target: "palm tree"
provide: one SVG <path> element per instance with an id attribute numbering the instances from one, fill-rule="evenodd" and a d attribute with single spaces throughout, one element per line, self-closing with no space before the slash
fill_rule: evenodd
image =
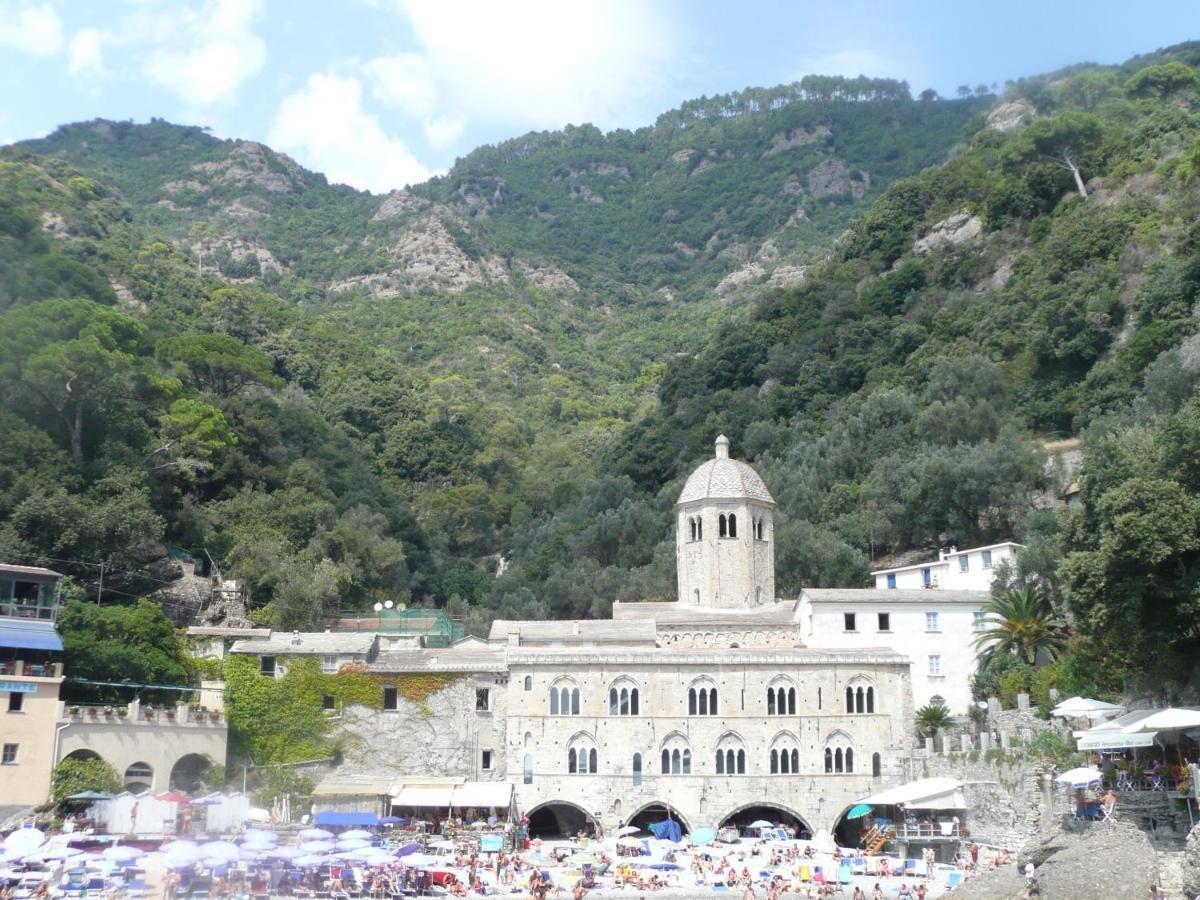
<path id="1" fill-rule="evenodd" d="M 979 633 L 974 642 L 983 664 L 998 653 L 1011 653 L 1030 666 L 1035 665 L 1039 653 L 1043 652 L 1053 660 L 1066 648 L 1066 628 L 1046 594 L 1036 586 L 1027 586 L 1020 589 L 1007 590 L 992 597 L 985 608 L 988 628 Z"/>
<path id="2" fill-rule="evenodd" d="M 927 735 L 934 741 L 939 732 L 950 727 L 954 723 L 948 708 L 939 703 L 934 705 L 927 705 L 917 710 L 915 721 L 919 735 Z"/>

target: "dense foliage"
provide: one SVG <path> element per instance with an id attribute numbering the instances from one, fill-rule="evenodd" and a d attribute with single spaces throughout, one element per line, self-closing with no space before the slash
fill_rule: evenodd
<path id="1" fill-rule="evenodd" d="M 140 596 L 173 580 L 170 545 L 211 557 L 248 587 L 258 618 L 283 628 L 311 627 L 337 607 L 364 609 L 379 598 L 444 606 L 481 632 L 493 617 L 605 616 L 612 601 L 672 596 L 671 506 L 683 478 L 723 431 L 763 475 L 778 499 L 776 559 L 781 592 L 809 585 L 862 585 L 873 562 L 1014 536 L 1030 547 L 1004 588 L 1038 587 L 1072 628 L 1065 654 L 1043 678 L 1078 685 L 1090 665 L 1098 689 L 1151 667 L 1184 678 L 1196 654 L 1199 484 L 1194 483 L 1197 295 L 1200 291 L 1200 48 L 1185 44 L 1117 67 L 1083 66 L 1014 84 L 1000 97 L 912 100 L 897 82 L 833 78 L 691 102 L 635 133 L 579 126 L 479 149 L 441 178 L 385 200 L 331 185 L 270 150 L 167 124 L 81 123 L 0 154 L 0 557 L 54 563 L 95 595 L 103 563 L 105 603 Z M 404 286 L 403 255 L 419 245 L 494 275 L 446 288 Z M 772 289 L 763 278 L 717 296 L 714 286 L 749 263 L 807 265 L 798 287 Z M 983 676 L 1028 688 L 1034 675 L 1008 660 Z M 1019 112 L 1002 128 L 987 125 L 985 109 L 1000 102 Z M 1082 438 L 1082 470 L 1056 447 Z M 162 603 L 178 621 L 195 611 L 170 596 Z M 568 276 L 574 287 L 536 280 L 534 270 Z M 402 280 L 374 291 L 374 277 Z M 300 734 L 295 746 L 326 746 Z"/>
<path id="2" fill-rule="evenodd" d="M 68 757 L 59 762 L 53 769 L 51 777 L 51 802 L 61 809 L 70 796 L 89 791 L 112 794 L 118 793 L 121 788 L 121 779 L 110 765 L 98 757 L 83 759 Z"/>

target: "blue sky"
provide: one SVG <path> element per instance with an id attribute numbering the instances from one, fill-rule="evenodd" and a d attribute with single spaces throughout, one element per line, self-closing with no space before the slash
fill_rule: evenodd
<path id="1" fill-rule="evenodd" d="M 473 148 L 533 130 L 589 121 L 606 129 L 650 124 L 657 114 L 693 97 L 795 80 L 809 72 L 907 78 L 915 92 L 930 86 L 948 95 L 960 84 L 998 83 L 1081 61 L 1110 63 L 1200 35 L 1200 8 L 1194 0 L 1136 5 L 1127 0 L 967 2 L 841 2 L 554 0 L 0 0 L 0 142 L 45 135 L 60 123 L 98 117 L 144 121 L 153 116 L 211 127 L 218 136 L 262 140 L 336 180 L 379 192 L 437 174 Z"/>

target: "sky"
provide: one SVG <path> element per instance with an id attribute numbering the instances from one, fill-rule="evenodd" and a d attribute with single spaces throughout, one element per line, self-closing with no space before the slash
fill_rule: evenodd
<path id="1" fill-rule="evenodd" d="M 958 85 L 996 84 L 1082 61 L 1113 63 L 1200 35 L 1200 7 L 1195 0 L 1167 0 L 1139 5 L 1126 0 L 1011 0 L 989 4 L 926 0 L 820 0 L 424 0 L 0 0 L 0 144 L 46 135 L 61 123 L 97 118 L 144 121 L 152 117 L 210 127 L 216 136 L 260 140 L 337 181 L 379 193 L 437 175 L 476 147 L 535 131 L 589 122 L 606 130 L 652 124 L 657 115 L 690 98 L 794 81 L 809 73 L 895 77 L 952 97 Z"/>

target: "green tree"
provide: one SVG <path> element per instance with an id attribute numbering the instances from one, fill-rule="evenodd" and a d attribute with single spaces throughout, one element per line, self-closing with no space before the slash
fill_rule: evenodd
<path id="1" fill-rule="evenodd" d="M 1045 593 L 1038 586 L 1027 586 L 1017 590 L 1008 590 L 991 597 L 985 609 L 988 627 L 976 636 L 974 645 L 985 658 L 1000 654 L 1012 655 L 1027 665 L 1034 665 L 1040 652 L 1054 659 L 1066 647 L 1066 628 Z"/>
<path id="2" fill-rule="evenodd" d="M 188 682 L 186 655 L 174 626 L 161 607 L 146 598 L 129 605 L 105 605 L 76 601 L 67 604 L 57 622 L 62 637 L 68 677 L 96 681 L 129 682 L 133 685 L 166 685 L 185 686 Z M 69 684 L 66 691 L 75 699 L 99 698 L 128 700 L 134 692 L 116 688 Z M 173 703 L 182 696 L 176 692 L 155 692 L 151 689 L 141 695 Z"/>
<path id="3" fill-rule="evenodd" d="M 197 389 L 225 398 L 239 394 L 251 385 L 272 385 L 277 382 L 272 373 L 273 360 L 262 351 L 225 334 L 195 333 L 161 341 L 157 349 L 158 356 L 190 380 Z"/>
<path id="4" fill-rule="evenodd" d="M 121 790 L 121 782 L 117 772 L 106 762 L 99 758 L 80 759 L 69 757 L 62 760 L 54 767 L 51 778 L 51 802 L 61 809 L 67 797 L 87 791 L 115 794 Z"/>
<path id="5" fill-rule="evenodd" d="M 1051 163 L 1071 173 L 1080 196 L 1086 199 L 1088 195 L 1081 168 L 1094 163 L 1103 144 L 1104 134 L 1104 121 L 1096 115 L 1069 109 L 1055 116 L 1036 119 L 1020 133 L 1005 150 L 1009 162 L 1026 163 L 1039 160 Z"/>
<path id="6" fill-rule="evenodd" d="M 0 374 L 15 405 L 32 403 L 51 412 L 60 423 L 75 463 L 83 462 L 86 413 L 110 396 L 133 393 L 128 389 L 144 334 L 144 327 L 132 317 L 88 300 L 48 300 L 8 310 L 0 319 Z"/>
<path id="7" fill-rule="evenodd" d="M 1166 63 L 1146 67 L 1133 74 L 1126 83 L 1127 92 L 1133 97 L 1147 97 L 1160 100 L 1178 91 L 1195 89 L 1200 83 L 1200 73 L 1194 68 L 1178 60 L 1173 60 Z"/>
<path id="8" fill-rule="evenodd" d="M 211 470 L 214 461 L 223 451 L 237 444 L 237 437 L 230 429 L 222 411 L 199 400 L 183 398 L 175 401 L 159 419 L 159 433 L 156 445 L 146 458 L 152 470 L 170 469 L 190 474 Z"/>

